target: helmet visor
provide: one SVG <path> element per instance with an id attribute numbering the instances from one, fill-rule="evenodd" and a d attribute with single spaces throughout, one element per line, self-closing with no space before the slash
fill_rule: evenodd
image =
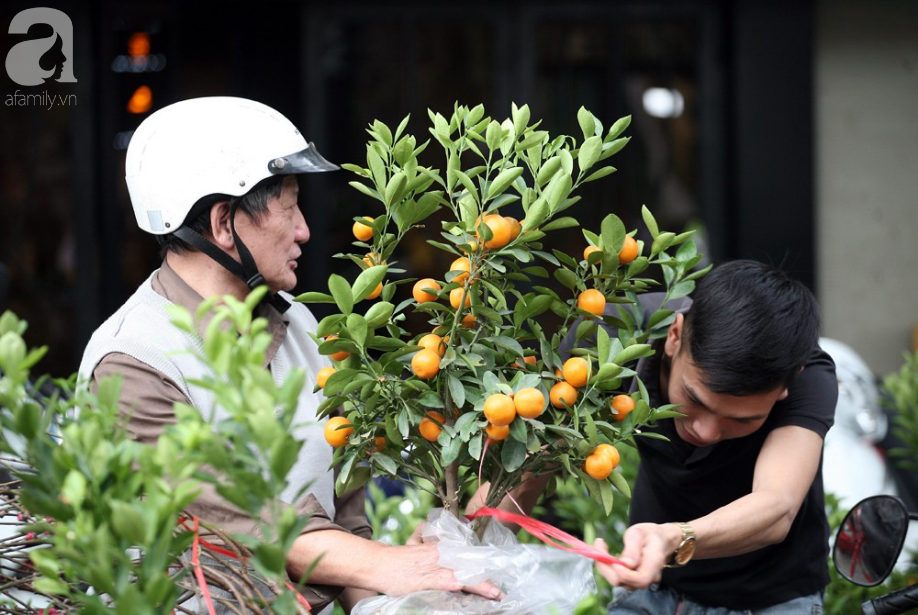
<path id="1" fill-rule="evenodd" d="M 301 151 L 271 160 L 268 164 L 268 171 L 274 175 L 282 175 L 321 172 L 336 170 L 340 167 L 328 161 L 318 152 L 313 143 L 309 142 L 306 148 Z"/>

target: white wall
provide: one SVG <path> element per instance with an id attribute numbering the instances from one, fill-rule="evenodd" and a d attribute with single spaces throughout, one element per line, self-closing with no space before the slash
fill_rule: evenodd
<path id="1" fill-rule="evenodd" d="M 861 354 L 878 375 L 885 375 L 901 366 L 903 352 L 911 348 L 913 329 L 918 322 L 918 2 L 911 0 L 821 0 L 817 2 L 815 49 L 815 116 L 816 206 L 818 293 L 823 315 L 823 334 L 848 343 Z"/>

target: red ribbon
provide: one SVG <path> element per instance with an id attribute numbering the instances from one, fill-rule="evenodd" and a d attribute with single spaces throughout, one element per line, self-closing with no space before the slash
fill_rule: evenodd
<path id="1" fill-rule="evenodd" d="M 232 559 L 240 559 L 235 553 L 200 538 L 199 531 L 199 517 L 192 517 L 194 524 L 193 528 L 188 527 L 187 519 L 180 519 L 178 523 L 183 529 L 193 532 L 192 555 L 192 563 L 198 583 L 201 588 L 203 598 L 210 614 L 215 615 L 214 609 L 208 586 L 204 577 L 199 560 L 199 548 L 202 546 L 208 550 Z M 288 589 L 296 594 L 297 599 L 305 608 L 311 612 L 311 607 L 307 600 L 296 589 L 289 581 L 284 583 Z"/>
<path id="2" fill-rule="evenodd" d="M 199 521 L 197 517 L 194 517 L 194 530 L 192 548 L 192 564 L 194 568 L 195 576 L 201 589 L 204 600 L 210 615 L 216 615 L 215 611 L 207 583 L 202 570 L 199 557 L 200 540 L 199 535 Z"/>
<path id="3" fill-rule="evenodd" d="M 483 507 L 468 515 L 469 519 L 485 516 L 492 517 L 503 523 L 513 523 L 528 531 L 532 535 L 549 545 L 563 550 L 590 558 L 596 561 L 608 564 L 616 564 L 631 568 L 627 563 L 553 526 L 530 517 L 495 508 Z"/>

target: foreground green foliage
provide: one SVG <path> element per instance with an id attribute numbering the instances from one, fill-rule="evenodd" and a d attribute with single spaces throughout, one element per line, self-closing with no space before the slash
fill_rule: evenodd
<path id="1" fill-rule="evenodd" d="M 894 411 L 893 428 L 895 433 L 905 445 L 904 449 L 891 451 L 892 455 L 897 456 L 903 467 L 918 471 L 918 352 L 904 354 L 904 362 L 898 371 L 887 375 L 882 381 L 882 391 L 888 395 L 884 398 Z"/>
<path id="2" fill-rule="evenodd" d="M 210 388 L 232 419 L 211 425 L 195 408 L 176 406 L 176 421 L 152 447 L 134 442 L 125 431 L 118 405 L 120 384 L 117 379 L 100 382 L 96 395 L 71 380 L 57 382 L 50 396 L 37 396 L 29 375 L 45 350 L 27 350 L 22 337 L 27 324 L 8 312 L 0 320 L 0 423 L 3 427 L 0 452 L 25 463 L 11 466 L 21 485 L 17 494 L 28 513 L 28 531 L 36 547 L 28 552 L 37 572 L 31 588 L 50 597 L 56 611 L 95 614 L 170 614 L 185 587 L 194 586 L 188 567 L 179 560 L 192 543 L 193 533 L 177 527 L 184 510 L 205 483 L 214 483 L 220 494 L 259 521 L 263 539 L 239 536 L 237 548 L 248 549 L 248 562 L 277 593 L 269 612 L 294 613 L 301 610 L 293 593 L 284 589 L 285 555 L 306 521 L 274 500 L 286 484 L 286 474 L 302 443 L 292 439 L 290 427 L 304 375 L 298 370 L 279 388 L 262 364 L 269 337 L 264 319 L 252 319 L 251 313 L 264 291 L 254 292 L 245 303 L 230 298 L 204 303 L 196 317 L 214 313 L 201 357 L 213 370 L 213 375 L 194 385 Z M 193 326 L 191 314 L 175 312 L 178 325 L 190 330 Z M 31 612 L 25 604 L 17 612 Z"/>

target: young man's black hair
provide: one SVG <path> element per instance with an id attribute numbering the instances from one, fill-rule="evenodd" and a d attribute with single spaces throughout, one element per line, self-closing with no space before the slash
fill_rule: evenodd
<path id="1" fill-rule="evenodd" d="M 767 264 L 749 260 L 738 260 L 725 263 L 715 268 L 701 279 L 693 296 L 693 303 L 685 317 L 685 328 L 692 361 L 704 375 L 706 386 L 714 393 L 741 396 L 758 394 L 789 386 L 818 344 L 819 326 L 818 306 L 814 296 L 806 286 Z"/>

